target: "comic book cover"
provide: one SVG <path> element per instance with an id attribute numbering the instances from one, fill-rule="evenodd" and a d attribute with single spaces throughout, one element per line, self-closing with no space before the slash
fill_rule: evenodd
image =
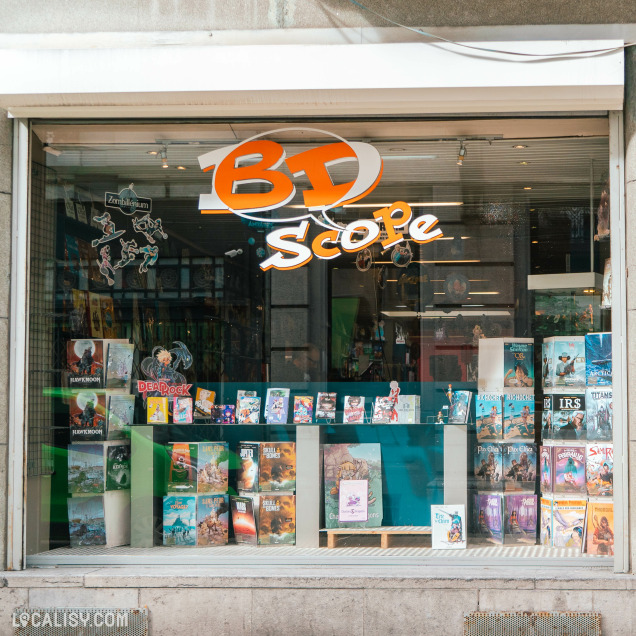
<path id="1" fill-rule="evenodd" d="M 504 529 L 503 518 L 503 494 L 495 493 L 487 494 L 475 494 L 476 537 L 479 541 L 501 545 L 503 544 L 503 533 Z"/>
<path id="2" fill-rule="evenodd" d="M 69 525 L 70 547 L 76 547 L 98 545 L 106 545 L 106 534 L 103 496 L 96 496 L 92 497 L 72 497 L 67 500 Z"/>
<path id="3" fill-rule="evenodd" d="M 294 491 L 296 486 L 296 447 L 295 442 L 261 442 L 259 446 L 259 492 L 280 491 Z"/>
<path id="4" fill-rule="evenodd" d="M 546 498 L 541 498 L 540 503 L 540 544 L 547 547 L 553 547 L 553 535 L 552 524 L 553 520 L 552 499 Z"/>
<path id="5" fill-rule="evenodd" d="M 103 392 L 98 393 L 91 391 L 78 391 L 71 396 L 69 402 L 70 435 L 72 441 L 103 441 L 106 437 L 106 398 Z"/>
<path id="6" fill-rule="evenodd" d="M 585 387 L 586 364 L 585 359 L 585 336 L 577 336 L 561 337 L 553 336 L 554 346 L 554 386 L 579 387 Z"/>
<path id="7" fill-rule="evenodd" d="M 586 538 L 586 553 L 601 556 L 614 556 L 614 527 L 613 502 L 594 502 L 590 501 L 588 504 Z"/>
<path id="8" fill-rule="evenodd" d="M 271 397 L 287 397 L 289 402 L 290 388 L 267 388 L 264 404 L 264 413 L 263 415 L 266 422 L 268 422 L 269 405 Z M 276 404 L 280 404 L 278 401 Z"/>
<path id="9" fill-rule="evenodd" d="M 503 404 L 503 394 L 498 394 L 482 393 L 477 395 L 476 410 L 476 425 L 477 439 L 479 442 L 498 441 L 502 439 L 503 430 L 502 426 Z"/>
<path id="10" fill-rule="evenodd" d="M 108 339 L 116 338 L 114 307 L 112 296 L 100 296 L 102 318 L 103 338 Z"/>
<path id="11" fill-rule="evenodd" d="M 338 518 L 339 522 L 364 522 L 368 521 L 368 480 L 341 480 L 339 490 L 339 514 Z"/>
<path id="12" fill-rule="evenodd" d="M 549 388 L 554 386 L 554 343 L 552 339 L 546 339 L 542 345 L 542 384 L 543 388 Z"/>
<path id="13" fill-rule="evenodd" d="M 212 405 L 210 412 L 210 422 L 213 423 L 218 423 L 218 424 L 222 423 L 223 415 L 223 409 L 221 405 Z"/>
<path id="14" fill-rule="evenodd" d="M 227 404 L 222 406 L 222 423 L 227 424 L 235 424 L 235 405 L 231 404 Z"/>
<path id="15" fill-rule="evenodd" d="M 147 424 L 165 424 L 169 423 L 168 406 L 168 397 L 156 396 L 149 396 L 147 399 Z"/>
<path id="16" fill-rule="evenodd" d="M 124 439 L 128 437 L 130 426 L 134 424 L 135 396 L 128 394 L 107 394 L 107 419 L 106 426 L 108 439 Z"/>
<path id="17" fill-rule="evenodd" d="M 384 396 L 379 396 L 375 398 L 372 420 L 373 423 L 383 423 L 387 424 L 392 421 L 394 409 L 394 403 L 392 398 Z"/>
<path id="18" fill-rule="evenodd" d="M 448 424 L 466 424 L 468 420 L 470 412 L 470 403 L 472 395 L 472 392 L 468 391 L 452 391 L 451 402 L 448 420 Z"/>
<path id="19" fill-rule="evenodd" d="M 237 414 L 240 410 L 240 400 L 245 397 L 258 397 L 256 391 L 250 390 L 237 390 L 236 409 Z"/>
<path id="20" fill-rule="evenodd" d="M 504 396 L 503 419 L 503 434 L 505 440 L 534 440 L 534 415 L 535 408 L 534 399 L 534 395 L 507 394 Z"/>
<path id="21" fill-rule="evenodd" d="M 106 474 L 106 490 L 121 490 L 130 489 L 131 468 L 130 459 L 130 444 L 118 444 L 106 447 L 106 461 L 107 465 Z"/>
<path id="22" fill-rule="evenodd" d="M 89 313 L 91 333 L 91 337 L 100 339 L 104 337 L 103 332 L 102 314 L 101 305 L 101 298 L 99 294 L 92 292 L 88 292 L 89 300 Z"/>
<path id="23" fill-rule="evenodd" d="M 130 391 L 134 351 L 134 344 L 114 342 L 108 343 L 106 374 L 106 380 L 105 384 L 107 389 L 125 389 Z"/>
<path id="24" fill-rule="evenodd" d="M 554 473 L 553 492 L 561 494 L 586 493 L 585 454 L 585 446 L 554 446 L 553 454 L 554 466 Z"/>
<path id="25" fill-rule="evenodd" d="M 537 495 L 528 493 L 520 494 L 504 494 L 504 544 L 516 544 L 535 545 L 537 541 Z"/>
<path id="26" fill-rule="evenodd" d="M 178 424 L 188 424 L 193 422 L 193 402 L 191 397 L 181 396 L 175 396 L 173 399 L 173 423 Z"/>
<path id="27" fill-rule="evenodd" d="M 397 423 L 402 424 L 412 424 L 420 422 L 420 395 L 405 395 L 399 394 L 395 409 L 397 412 Z"/>
<path id="28" fill-rule="evenodd" d="M 364 423 L 365 413 L 365 396 L 345 396 L 344 401 L 343 423 Z"/>
<path id="29" fill-rule="evenodd" d="M 260 415 L 261 397 L 243 397 L 239 399 L 238 422 L 240 424 L 258 424 L 260 421 Z"/>
<path id="30" fill-rule="evenodd" d="M 228 489 L 229 451 L 229 446 L 227 442 L 198 442 L 197 461 L 197 491 L 200 493 L 217 493 L 222 494 L 227 493 Z"/>
<path id="31" fill-rule="evenodd" d="M 602 387 L 587 387 L 585 396 L 587 439 L 589 441 L 613 441 L 613 391 L 611 386 L 604 386 Z"/>
<path id="32" fill-rule="evenodd" d="M 215 391 L 212 391 L 198 387 L 197 386 L 195 400 L 195 416 L 208 417 L 211 415 L 211 409 L 214 404 L 215 396 Z"/>
<path id="33" fill-rule="evenodd" d="M 261 494 L 259 498 L 258 525 L 258 545 L 284 544 L 295 545 L 296 536 L 295 511 L 295 495 L 281 494 Z"/>
<path id="34" fill-rule="evenodd" d="M 581 549 L 583 542 L 583 534 L 585 525 L 586 503 L 586 499 L 553 499 L 553 507 L 552 534 L 554 547 L 572 547 Z"/>
<path id="35" fill-rule="evenodd" d="M 230 501 L 233 528 L 236 543 L 257 544 L 257 535 L 253 501 L 251 497 L 231 496 Z"/>
<path id="36" fill-rule="evenodd" d="M 196 443 L 174 443 L 166 445 L 166 450 L 169 461 L 167 491 L 181 493 L 196 492 L 197 488 L 197 452 L 198 448 Z"/>
<path id="37" fill-rule="evenodd" d="M 197 546 L 222 545 L 226 545 L 228 541 L 229 513 L 229 496 L 226 494 L 217 494 L 213 495 L 198 495 L 197 500 Z"/>
<path id="38" fill-rule="evenodd" d="M 102 444 L 69 444 L 68 449 L 68 493 L 103 493 L 105 489 L 104 468 L 104 453 Z"/>
<path id="39" fill-rule="evenodd" d="M 169 495 L 163 497 L 163 544 L 167 546 L 184 545 L 194 546 L 196 543 L 196 496 L 173 496 Z"/>
<path id="40" fill-rule="evenodd" d="M 237 447 L 237 454 L 240 461 L 237 472 L 237 488 L 239 492 L 258 492 L 259 476 L 259 442 L 240 442 Z"/>
<path id="41" fill-rule="evenodd" d="M 464 505 L 431 505 L 431 512 L 432 538 L 431 549 L 462 549 L 466 548 L 466 526 L 465 509 Z"/>
<path id="42" fill-rule="evenodd" d="M 552 439 L 553 435 L 552 420 L 552 407 L 553 403 L 552 396 L 548 395 L 543 397 L 542 422 L 542 430 L 541 435 L 544 440 L 548 439 Z"/>
<path id="43" fill-rule="evenodd" d="M 586 445 L 586 469 L 587 491 L 589 496 L 613 497 L 613 443 L 595 443 Z"/>
<path id="44" fill-rule="evenodd" d="M 313 420 L 313 396 L 295 396 L 294 402 L 293 423 L 311 423 Z"/>
<path id="45" fill-rule="evenodd" d="M 585 395 L 575 394 L 554 394 L 552 397 L 552 407 L 553 407 L 551 424 L 552 430 L 552 439 L 559 440 L 574 440 L 585 441 L 587 435 L 586 424 L 586 400 Z"/>
<path id="46" fill-rule="evenodd" d="M 72 333 L 83 334 L 88 333 L 88 309 L 87 292 L 82 290 L 72 289 L 72 295 L 73 309 L 69 318 Z"/>
<path id="47" fill-rule="evenodd" d="M 540 449 L 539 469 L 540 473 L 540 489 L 543 494 L 552 493 L 553 489 L 553 473 L 552 469 L 553 461 L 553 446 L 541 446 Z"/>
<path id="48" fill-rule="evenodd" d="M 268 424 L 283 424 L 287 423 L 288 413 L 289 397 L 285 396 L 275 396 L 273 395 L 269 397 L 269 401 L 267 407 L 267 413 L 266 420 Z"/>
<path id="49" fill-rule="evenodd" d="M 81 266 L 86 275 L 87 279 L 97 283 L 101 283 L 101 274 L 97 265 L 97 259 L 95 251 L 92 248 L 90 244 L 83 240 L 79 239 L 77 241 L 80 257 Z M 101 337 L 103 336 L 98 336 L 94 333 L 92 333 L 92 337 Z M 100 319 L 101 317 L 101 305 L 98 305 L 100 312 Z M 89 318 L 90 323 L 92 319 L 92 314 Z M 89 309 L 90 307 L 90 298 L 89 300 Z"/>
<path id="50" fill-rule="evenodd" d="M 499 490 L 503 489 L 503 467 L 502 446 L 499 444 L 488 443 L 484 444 L 476 444 L 474 454 L 474 468 L 473 472 L 474 478 L 473 482 L 475 487 L 481 490 Z"/>
<path id="51" fill-rule="evenodd" d="M 537 448 L 534 443 L 520 442 L 503 444 L 503 466 L 506 491 L 513 491 L 524 490 L 534 492 L 536 483 L 537 469 Z"/>
<path id="52" fill-rule="evenodd" d="M 603 385 L 607 386 L 611 386 L 612 382 L 612 333 L 589 333 L 585 335 L 585 348 L 586 382 L 587 386 Z"/>
<path id="53" fill-rule="evenodd" d="M 84 389 L 98 389 L 104 387 L 103 372 L 103 345 L 102 340 L 78 339 L 67 341 L 67 380 L 69 388 Z"/>
<path id="54" fill-rule="evenodd" d="M 534 386 L 534 345 L 530 343 L 509 342 L 504 344 L 504 387 L 526 388 Z"/>
<path id="55" fill-rule="evenodd" d="M 383 513 L 382 486 L 382 470 L 381 447 L 379 443 L 352 444 L 329 444 L 323 446 L 324 485 L 325 507 L 325 522 L 327 528 L 348 527 L 378 527 L 382 525 Z M 340 482 L 344 480 L 368 480 L 368 520 L 364 522 L 358 522 L 338 523 Z"/>
<path id="56" fill-rule="evenodd" d="M 316 419 L 327 419 L 334 420 L 336 415 L 336 405 L 337 393 L 332 393 L 320 392 L 317 394 L 316 411 Z"/>

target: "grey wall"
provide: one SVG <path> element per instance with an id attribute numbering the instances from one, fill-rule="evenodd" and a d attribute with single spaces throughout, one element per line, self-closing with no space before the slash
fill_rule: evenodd
<path id="1" fill-rule="evenodd" d="M 387 22 L 359 8 L 347 0 L 95 0 L 89 2 L 61 0 L 25 3 L 19 0 L 2 0 L 2 33 L 50 33 L 152 31 L 189 31 L 234 29 L 321 28 L 375 26 L 390 26 Z M 623 24 L 636 22 L 636 3 L 631 0 L 560 0 L 530 0 L 526 2 L 515 0 L 406 0 L 387 2 L 383 0 L 363 0 L 363 4 L 398 22 L 414 26 L 473 26 L 543 24 Z"/>

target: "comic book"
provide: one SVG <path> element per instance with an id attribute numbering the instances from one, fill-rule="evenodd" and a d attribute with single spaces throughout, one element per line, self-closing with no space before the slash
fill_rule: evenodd
<path id="1" fill-rule="evenodd" d="M 613 440 L 613 391 L 611 386 L 605 386 L 601 387 L 587 387 L 585 396 L 587 439 L 589 441 L 605 441 L 609 442 Z"/>
<path id="2" fill-rule="evenodd" d="M 554 468 L 553 492 L 561 494 L 586 494 L 585 453 L 585 446 L 554 446 L 553 454 Z"/>
<path id="3" fill-rule="evenodd" d="M 88 333 L 88 309 L 87 292 L 83 290 L 72 289 L 72 295 L 73 309 L 69 318 L 72 333 L 83 334 Z"/>
<path id="4" fill-rule="evenodd" d="M 387 424 L 391 422 L 393 418 L 394 408 L 394 403 L 392 398 L 384 396 L 379 396 L 375 398 L 372 420 L 373 423 L 382 423 Z"/>
<path id="5" fill-rule="evenodd" d="M 540 503 L 540 544 L 547 547 L 553 547 L 553 531 L 552 527 L 553 523 L 553 503 L 551 498 L 541 498 Z"/>
<path id="6" fill-rule="evenodd" d="M 258 424 L 260 421 L 260 415 L 261 397 L 242 397 L 239 399 L 238 416 L 238 424 Z"/>
<path id="7" fill-rule="evenodd" d="M 295 495 L 281 494 L 261 494 L 259 498 L 258 523 L 258 545 L 284 544 L 295 545 L 296 535 L 296 526 Z"/>
<path id="8" fill-rule="evenodd" d="M 397 404 L 394 409 L 397 411 L 397 423 L 402 424 L 412 424 L 420 422 L 420 395 L 404 395 L 400 394 L 398 397 Z"/>
<path id="9" fill-rule="evenodd" d="M 520 442 L 503 444 L 503 467 L 506 491 L 535 491 L 537 471 L 537 448 L 534 443 Z"/>
<path id="10" fill-rule="evenodd" d="M 237 490 L 240 492 L 258 492 L 259 478 L 259 442 L 240 442 L 237 447 L 237 454 L 240 461 L 237 472 Z"/>
<path id="11" fill-rule="evenodd" d="M 173 399 L 173 423 L 178 424 L 188 424 L 193 422 L 193 402 L 191 397 L 181 396 L 175 396 Z"/>
<path id="12" fill-rule="evenodd" d="M 504 387 L 528 388 L 534 386 L 534 345 L 530 343 L 508 342 L 504 344 Z"/>
<path id="13" fill-rule="evenodd" d="M 311 423 L 313 420 L 313 396 L 295 396 L 294 402 L 293 423 Z"/>
<path id="14" fill-rule="evenodd" d="M 470 413 L 470 405 L 472 394 L 470 391 L 452 391 L 451 402 L 448 420 L 448 424 L 467 424 Z"/>
<path id="15" fill-rule="evenodd" d="M 586 533 L 585 550 L 588 554 L 592 554 L 602 556 L 614 556 L 614 525 L 613 502 L 595 502 L 589 501 L 586 522 Z"/>
<path id="16" fill-rule="evenodd" d="M 543 440 L 552 439 L 553 435 L 552 420 L 552 415 L 553 401 L 551 395 L 544 395 L 543 399 L 542 420 L 542 427 L 541 436 Z"/>
<path id="17" fill-rule="evenodd" d="M 502 425 L 503 403 L 503 395 L 495 393 L 481 393 L 477 395 L 476 408 L 476 424 L 477 438 L 478 442 L 499 441 L 502 439 L 503 430 Z"/>
<path id="18" fill-rule="evenodd" d="M 77 339 L 67 341 L 67 381 L 69 388 L 78 389 L 99 389 L 104 387 L 103 343 L 101 340 Z"/>
<path id="19" fill-rule="evenodd" d="M 105 384 L 107 389 L 125 389 L 130 392 L 134 350 L 134 344 L 114 342 L 108 343 L 106 374 L 106 380 Z"/>
<path id="20" fill-rule="evenodd" d="M 104 466 L 104 452 L 102 444 L 69 444 L 68 449 L 68 493 L 102 493 L 105 489 Z"/>
<path id="21" fill-rule="evenodd" d="M 108 339 L 112 339 L 116 337 L 114 306 L 112 296 L 100 296 L 102 318 L 103 338 Z"/>
<path id="22" fill-rule="evenodd" d="M 210 412 L 210 422 L 213 423 L 218 423 L 218 424 L 222 423 L 223 414 L 223 410 L 221 405 L 212 405 Z"/>
<path id="23" fill-rule="evenodd" d="M 324 486 L 325 506 L 325 523 L 327 528 L 348 527 L 378 527 L 382 525 L 383 513 L 382 486 L 382 470 L 381 447 L 380 443 L 368 443 L 358 444 L 328 444 L 323 446 Z M 354 522 L 340 523 L 338 519 L 339 515 L 339 501 L 340 483 L 345 480 L 368 480 L 368 520 L 364 522 Z"/>
<path id="24" fill-rule="evenodd" d="M 168 397 L 156 396 L 149 396 L 147 399 L 147 424 L 165 424 L 169 423 L 168 406 Z"/>
<path id="25" fill-rule="evenodd" d="M 552 433 L 551 438 L 557 440 L 572 440 L 585 441 L 587 435 L 586 426 L 586 400 L 585 395 L 577 394 L 555 394 L 551 396 L 552 398 L 552 410 L 551 423 Z"/>
<path id="26" fill-rule="evenodd" d="M 264 404 L 264 413 L 263 415 L 266 422 L 268 422 L 269 405 L 271 397 L 287 397 L 289 402 L 290 388 L 267 388 Z M 278 401 L 276 404 L 280 404 Z"/>
<path id="27" fill-rule="evenodd" d="M 364 522 L 368 521 L 368 480 L 341 480 L 339 487 L 339 509 L 338 518 L 339 522 Z"/>
<path id="28" fill-rule="evenodd" d="M 215 393 L 216 392 L 198 387 L 197 386 L 195 400 L 195 416 L 206 418 L 211 415 L 211 409 L 214 404 L 215 397 Z"/>
<path id="29" fill-rule="evenodd" d="M 197 500 L 197 546 L 224 545 L 228 544 L 229 508 L 229 498 L 227 494 L 215 494 L 213 495 L 198 495 Z"/>
<path id="30" fill-rule="evenodd" d="M 613 443 L 588 443 L 586 446 L 586 469 L 587 491 L 590 497 L 594 496 L 613 497 Z"/>
<path id="31" fill-rule="evenodd" d="M 267 412 L 266 417 L 267 424 L 286 424 L 288 416 L 289 396 L 280 396 L 270 395 L 266 409 Z"/>
<path id="32" fill-rule="evenodd" d="M 202 493 L 208 493 L 223 494 L 228 492 L 229 446 L 228 442 L 198 442 L 197 459 L 197 492 Z"/>
<path id="33" fill-rule="evenodd" d="M 554 342 L 550 339 L 546 339 L 542 345 L 542 384 L 543 388 L 550 388 L 554 386 Z"/>
<path id="34" fill-rule="evenodd" d="M 551 338 L 545 338 L 546 342 L 552 342 L 554 347 L 553 366 L 553 386 L 558 387 L 584 387 L 586 377 L 585 346 L 585 336 L 555 336 Z"/>
<path id="35" fill-rule="evenodd" d="M 167 491 L 172 492 L 183 493 L 196 492 L 197 488 L 197 453 L 198 447 L 196 443 L 172 443 L 165 446 L 169 461 Z"/>
<path id="36" fill-rule="evenodd" d="M 332 393 L 320 392 L 317 394 L 316 409 L 316 419 L 325 419 L 334 420 L 336 415 L 336 405 L 337 393 Z"/>
<path id="37" fill-rule="evenodd" d="M 504 544 L 516 544 L 535 545 L 537 541 L 537 498 L 536 494 L 525 493 L 521 494 L 504 494 Z"/>
<path id="38" fill-rule="evenodd" d="M 583 542 L 583 534 L 585 525 L 586 503 L 586 499 L 565 499 L 555 498 L 553 501 L 552 537 L 554 547 L 572 547 L 581 549 Z"/>
<path id="39" fill-rule="evenodd" d="M 106 446 L 106 461 L 107 465 L 106 472 L 106 490 L 121 490 L 130 489 L 131 468 L 130 457 L 130 444 L 119 444 Z"/>
<path id="40" fill-rule="evenodd" d="M 104 500 L 102 496 L 69 498 L 67 502 L 68 512 L 70 543 L 71 547 L 99 545 L 106 545 L 106 532 L 104 508 Z"/>
<path id="41" fill-rule="evenodd" d="M 104 337 L 103 332 L 103 328 L 101 304 L 101 298 L 99 294 L 92 292 L 88 292 L 89 302 L 89 312 L 91 335 L 94 338 L 98 338 L 100 339 Z"/>
<path id="42" fill-rule="evenodd" d="M 259 492 L 280 491 L 294 491 L 296 486 L 296 447 L 295 442 L 261 442 L 259 446 Z"/>
<path id="43" fill-rule="evenodd" d="M 539 464 L 540 486 L 540 491 L 544 494 L 553 492 L 553 472 L 552 468 L 553 464 L 553 446 L 540 446 Z"/>
<path id="44" fill-rule="evenodd" d="M 173 496 L 169 495 L 163 497 L 163 544 L 167 546 L 183 545 L 196 546 L 196 496 L 192 495 L 188 496 Z"/>
<path id="45" fill-rule="evenodd" d="M 503 472 L 503 466 L 502 447 L 500 444 L 488 443 L 475 445 L 474 457 L 473 485 L 480 490 L 502 490 L 504 481 Z"/>
<path id="46" fill-rule="evenodd" d="M 586 374 L 586 382 L 587 386 L 603 385 L 608 386 L 612 386 L 612 335 L 610 331 L 606 333 L 590 333 L 585 335 L 585 352 Z"/>
<path id="47" fill-rule="evenodd" d="M 227 405 L 228 404 L 222 406 L 222 423 L 227 424 L 235 424 L 235 405 L 231 404 Z"/>
<path id="48" fill-rule="evenodd" d="M 507 394 L 504 396 L 503 417 L 503 435 L 505 440 L 534 440 L 534 419 L 535 413 L 534 395 L 518 394 Z"/>
<path id="49" fill-rule="evenodd" d="M 365 415 L 365 396 L 345 396 L 344 401 L 343 423 L 364 423 Z"/>
<path id="50" fill-rule="evenodd" d="M 106 397 L 104 392 L 82 391 L 74 392 L 70 397 L 69 402 L 70 436 L 72 441 L 102 441 L 106 439 Z"/>
<path id="51" fill-rule="evenodd" d="M 240 410 L 240 400 L 245 397 L 258 397 L 256 391 L 250 390 L 237 390 L 236 409 L 237 414 Z"/>
<path id="52" fill-rule="evenodd" d="M 131 427 L 134 423 L 135 396 L 128 394 L 107 394 L 107 416 L 106 427 L 108 439 L 123 439 L 127 438 Z"/>
<path id="53" fill-rule="evenodd" d="M 253 501 L 251 497 L 231 496 L 230 501 L 233 528 L 236 543 L 257 544 L 257 535 Z"/>
<path id="54" fill-rule="evenodd" d="M 465 509 L 464 505 L 431 505 L 431 512 L 432 538 L 431 543 L 432 549 L 462 549 L 466 548 L 466 526 Z"/>
<path id="55" fill-rule="evenodd" d="M 475 494 L 475 515 L 476 537 L 478 541 L 500 545 L 503 545 L 503 534 L 504 530 L 503 523 L 503 496 L 499 493 L 490 493 L 486 494 Z"/>

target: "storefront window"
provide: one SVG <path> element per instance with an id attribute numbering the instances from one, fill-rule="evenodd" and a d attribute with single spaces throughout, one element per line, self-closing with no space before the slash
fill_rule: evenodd
<path id="1" fill-rule="evenodd" d="M 110 555 L 132 560 L 138 547 L 173 556 L 184 548 L 199 549 L 203 559 L 272 553 L 275 544 L 290 546 L 300 555 L 335 549 L 390 557 L 398 547 L 423 556 L 442 549 L 464 549 L 467 555 L 510 554 L 510 546 L 524 546 L 533 556 L 613 556 L 613 488 L 610 246 L 607 119 L 591 118 L 570 135 L 546 135 L 543 120 L 448 121 L 379 121 L 180 123 L 33 123 L 31 179 L 28 412 L 27 550 L 30 564 L 84 562 Z"/>

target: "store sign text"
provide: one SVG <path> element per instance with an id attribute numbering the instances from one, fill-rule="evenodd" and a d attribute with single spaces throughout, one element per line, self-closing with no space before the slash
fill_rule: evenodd
<path id="1" fill-rule="evenodd" d="M 144 381 L 138 380 L 137 385 L 138 393 L 143 395 L 143 399 L 145 400 L 148 392 L 157 392 L 162 396 L 190 396 L 190 390 L 193 384 L 182 384 L 176 385 L 170 384 L 164 381 Z"/>

